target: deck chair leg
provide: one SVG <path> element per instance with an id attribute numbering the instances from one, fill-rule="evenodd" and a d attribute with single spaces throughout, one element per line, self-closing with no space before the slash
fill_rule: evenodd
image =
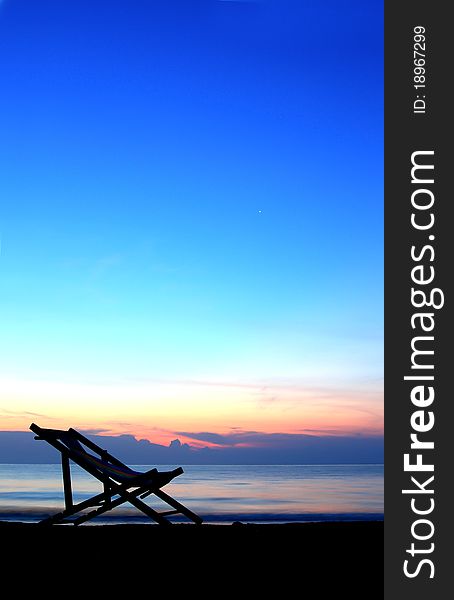
<path id="1" fill-rule="evenodd" d="M 100 515 L 126 502 L 129 502 L 135 506 L 149 517 L 161 525 L 170 525 L 171 523 L 162 515 L 147 505 L 136 498 L 143 490 L 140 488 L 131 492 L 126 492 L 124 491 L 120 492 L 120 497 L 86 514 L 85 514 L 73 521 L 74 525 L 79 525 Z"/>
<path id="2" fill-rule="evenodd" d="M 104 480 L 103 484 L 105 499 L 104 503 L 106 507 L 112 507 L 112 503 L 111 499 L 112 495 L 110 485 L 105 481 Z"/>
<path id="3" fill-rule="evenodd" d="M 70 464 L 68 456 L 64 454 L 61 455 L 62 471 L 63 483 L 64 489 L 65 509 L 69 510 L 73 507 L 72 486 L 71 479 Z"/>
<path id="4" fill-rule="evenodd" d="M 160 489 L 153 492 L 155 495 L 168 504 L 197 524 L 201 524 L 203 521 L 200 517 L 188 509 L 183 505 L 167 494 Z"/>
<path id="5" fill-rule="evenodd" d="M 77 504 L 73 504 L 72 508 L 68 509 L 44 519 L 38 523 L 41 525 L 50 525 L 62 522 L 68 517 L 69 517 L 84 509 L 97 505 L 103 500 L 105 500 L 105 494 L 101 493 L 91 498 L 81 502 Z"/>
<path id="6" fill-rule="evenodd" d="M 128 501 L 141 511 L 161 525 L 171 525 L 171 522 L 138 498 L 134 497 L 132 498 L 128 498 Z"/>

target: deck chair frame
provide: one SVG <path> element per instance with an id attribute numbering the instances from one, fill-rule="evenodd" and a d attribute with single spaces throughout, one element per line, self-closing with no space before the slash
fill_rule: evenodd
<path id="1" fill-rule="evenodd" d="M 160 489 L 175 477 L 183 473 L 183 468 L 179 468 L 169 472 L 160 472 L 156 469 L 133 476 L 127 481 L 120 483 L 100 467 L 96 468 L 89 460 L 91 454 L 74 450 L 66 445 L 63 440 L 74 440 L 76 444 L 81 444 L 94 453 L 106 466 L 115 466 L 133 473 L 125 464 L 74 429 L 60 430 L 42 428 L 32 422 L 29 429 L 36 434 L 35 439 L 46 441 L 61 453 L 61 459 L 65 506 L 64 510 L 41 521 L 40 524 L 49 525 L 65 522 L 69 518 L 82 511 L 96 506 L 96 508 L 70 521 L 73 525 L 79 525 L 96 517 L 126 502 L 130 503 L 152 520 L 161 525 L 170 525 L 171 521 L 167 517 L 172 515 L 181 514 L 196 524 L 202 524 L 201 518 L 169 495 Z M 72 489 L 70 461 L 74 462 L 97 479 L 103 484 L 103 492 L 79 503 L 74 503 Z M 141 500 L 152 493 L 172 508 L 169 510 L 158 512 Z"/>

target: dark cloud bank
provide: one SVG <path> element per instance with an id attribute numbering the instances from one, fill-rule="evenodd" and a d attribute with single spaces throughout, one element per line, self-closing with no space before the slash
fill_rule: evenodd
<path id="1" fill-rule="evenodd" d="M 131 435 L 109 436 L 86 434 L 91 439 L 127 464 L 288 464 L 322 464 L 383 463 L 383 436 L 322 436 L 299 434 L 284 434 L 280 433 L 266 434 L 255 432 L 236 432 L 226 435 L 207 432 L 194 433 L 188 432 L 179 432 L 179 434 L 198 441 L 219 444 L 216 448 L 194 448 L 187 444 L 183 444 L 177 439 L 167 446 L 152 443 L 145 440 L 138 440 Z M 0 463 L 59 463 L 59 453 L 44 442 L 35 441 L 32 432 L 12 432 L 0 431 Z"/>

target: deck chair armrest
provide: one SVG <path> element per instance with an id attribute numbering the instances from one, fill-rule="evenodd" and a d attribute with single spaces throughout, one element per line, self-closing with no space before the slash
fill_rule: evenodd
<path id="1" fill-rule="evenodd" d="M 130 480 L 129 485 L 145 485 L 148 483 L 152 483 L 152 487 L 157 487 L 159 488 L 168 483 L 176 477 L 184 473 L 183 468 L 179 467 L 171 471 L 165 472 L 160 472 L 155 468 L 148 471 L 144 473 L 139 474 L 134 480 Z M 153 486 L 153 480 L 155 481 Z"/>

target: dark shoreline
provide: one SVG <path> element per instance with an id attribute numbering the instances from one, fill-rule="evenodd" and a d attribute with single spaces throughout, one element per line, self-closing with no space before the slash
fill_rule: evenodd
<path id="1" fill-rule="evenodd" d="M 218 523 L 197 525 L 182 523 L 176 523 L 167 528 L 152 523 L 148 524 L 138 523 L 98 524 L 94 521 L 89 525 L 75 527 L 70 524 L 49 526 L 41 526 L 37 523 L 32 523 L 0 520 L 0 531 L 2 536 L 8 533 L 17 534 L 31 534 L 40 530 L 54 536 L 57 532 L 67 531 L 69 535 L 80 535 L 79 532 L 88 531 L 93 529 L 100 530 L 105 534 L 130 534 L 145 533 L 161 535 L 204 535 L 201 533 L 210 531 L 214 536 L 215 532 L 233 530 L 236 536 L 239 532 L 260 532 L 264 533 L 291 532 L 310 533 L 314 532 L 321 533 L 334 533 L 335 529 L 339 531 L 343 529 L 350 532 L 354 529 L 358 531 L 383 529 L 383 519 L 375 520 L 327 521 L 290 522 L 282 523 L 263 523 L 235 522 L 231 524 Z M 87 533 L 81 535 L 92 535 Z"/>
<path id="2" fill-rule="evenodd" d="M 203 590 L 214 576 L 219 583 L 227 586 L 245 581 L 265 589 L 278 586 L 281 591 L 298 586 L 301 592 L 310 585 L 319 587 L 319 597 L 325 599 L 324 590 L 335 588 L 338 592 L 348 592 L 347 598 L 383 597 L 383 521 L 369 521 L 269 524 L 196 525 L 176 524 L 169 527 L 131 524 L 80 526 L 65 525 L 45 527 L 34 524 L 2 521 L 0 525 L 0 539 L 12 566 L 24 565 L 24 572 L 28 572 L 31 566 L 39 572 L 63 573 L 81 564 L 90 564 L 93 571 L 118 570 L 122 573 L 146 573 L 162 575 L 172 573 L 175 568 L 179 574 L 176 579 L 171 575 L 171 586 L 178 586 L 188 578 L 201 577 L 197 585 Z M 84 569 L 79 577 L 84 577 Z"/>

